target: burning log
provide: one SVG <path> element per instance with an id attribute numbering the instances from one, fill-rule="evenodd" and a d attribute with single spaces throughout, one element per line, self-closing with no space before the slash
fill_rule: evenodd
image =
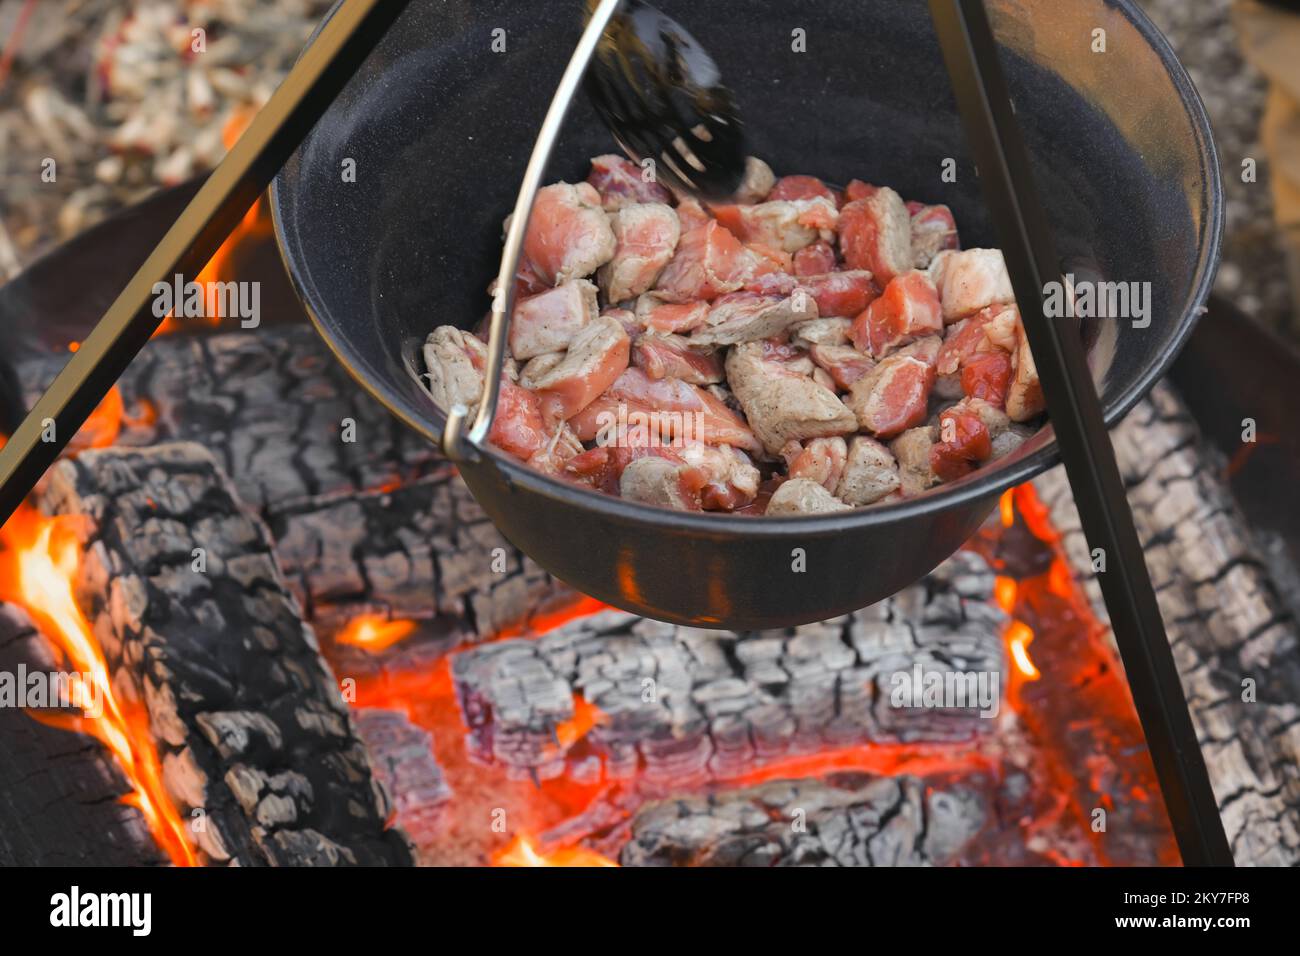
<path id="1" fill-rule="evenodd" d="M 119 446 L 142 447 L 168 441 L 195 441 L 210 449 L 234 482 L 241 501 L 261 512 L 271 529 L 289 585 L 319 631 L 327 638 L 360 614 L 431 621 L 442 615 L 465 637 L 487 636 L 574 595 L 501 537 L 432 444 L 420 439 L 356 386 L 309 326 L 281 326 L 257 331 L 157 339 L 142 352 L 119 382 L 119 404 L 134 413 L 112 423 Z M 62 357 L 25 363 L 20 372 L 30 404 L 63 365 Z"/>
<path id="2" fill-rule="evenodd" d="M 318 628 L 329 635 L 361 613 L 422 620 L 446 617 L 461 639 L 490 635 L 575 595 L 507 542 L 496 530 L 458 477 L 445 472 L 390 490 L 319 498 L 282 510 L 270 521 L 280 561 Z"/>
<path id="3" fill-rule="evenodd" d="M 452 661 L 452 674 L 468 728 L 470 751 L 481 760 L 502 764 L 512 776 L 548 779 L 567 773 L 580 781 L 593 775 L 683 785 L 712 778 L 733 778 L 771 761 L 840 746 L 873 742 L 926 743 L 968 741 L 993 730 L 995 721 L 981 718 L 981 704 L 963 707 L 899 706 L 893 695 L 898 682 L 957 673 L 979 675 L 994 692 L 986 717 L 997 713 L 1004 684 L 1003 614 L 990 603 L 994 577 L 980 556 L 963 551 L 925 580 L 876 606 L 838 620 L 781 631 L 748 634 L 680 628 L 615 612 L 578 619 L 533 640 L 504 640 L 461 651 Z"/>
<path id="4" fill-rule="evenodd" d="M 11 705 L 0 707 L 0 815 L 0 865 L 161 865 L 167 861 L 145 826 L 142 816 L 121 799 L 132 789 L 105 750 L 92 740 L 72 736 Z M 0 604 L 0 672 L 16 676 L 23 667 L 29 672 L 53 673 L 61 666 L 20 607 Z M 75 808 L 75 812 L 50 812 L 52 807 Z"/>
<path id="5" fill-rule="evenodd" d="M 397 823 L 410 838 L 415 847 L 435 843 L 441 834 L 444 805 L 452 798 L 452 792 L 435 757 L 433 736 L 414 724 L 402 712 L 372 708 L 363 708 L 354 711 L 353 720 L 358 734 L 368 750 L 376 776 L 392 799 Z"/>
<path id="6" fill-rule="evenodd" d="M 619 861 L 625 866 L 913 866 L 970 863 L 974 838 L 991 823 L 993 783 L 986 775 L 932 787 L 912 776 L 888 778 L 846 773 L 822 779 L 784 780 L 717 794 L 690 796 L 646 804 L 631 822 L 631 837 L 622 850 Z"/>
<path id="7" fill-rule="evenodd" d="M 1297 625 L 1259 556 L 1264 554 L 1219 474 L 1220 459 L 1204 444 L 1180 399 L 1168 387 L 1158 387 L 1112 434 L 1166 626 L 1235 857 L 1239 864 L 1294 865 L 1300 860 L 1300 721 L 1300 661 Z M 1107 620 L 1092 562 L 1064 473 L 1057 469 L 1035 482 L 1072 566 L 1100 619 Z"/>
<path id="8" fill-rule="evenodd" d="M 52 514 L 78 516 L 81 557 L 76 581 L 80 606 L 100 643 L 115 692 L 147 709 L 148 724 L 160 755 L 162 783 L 204 861 L 255 864 L 409 864 L 411 853 L 400 831 L 385 829 L 388 801 L 376 781 L 339 690 L 278 569 L 265 527 L 242 508 L 230 483 L 204 448 L 181 442 L 148 448 L 89 451 L 54 468 L 42 504 Z"/>

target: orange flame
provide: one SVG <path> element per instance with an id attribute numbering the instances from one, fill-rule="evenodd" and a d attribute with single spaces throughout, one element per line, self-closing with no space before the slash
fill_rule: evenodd
<path id="1" fill-rule="evenodd" d="M 561 748 L 567 749 L 584 737 L 598 723 L 604 718 L 601 711 L 579 694 L 573 694 L 574 716 L 556 726 L 556 737 Z"/>
<path id="2" fill-rule="evenodd" d="M 1004 528 L 1009 528 L 1014 525 L 1015 517 L 1015 489 L 1009 489 L 1000 496 L 999 506 L 1001 523 Z"/>
<path id="3" fill-rule="evenodd" d="M 147 711 L 138 703 L 120 699 L 114 691 L 103 652 L 75 598 L 73 585 L 80 562 L 80 547 L 71 518 L 47 518 L 24 504 L 0 530 L 0 598 L 22 606 L 46 638 L 56 647 L 73 671 L 88 675 L 103 705 L 101 715 L 32 714 L 43 723 L 92 735 L 109 750 L 133 789 L 121 801 L 140 810 L 155 840 L 175 865 L 197 866 L 197 857 L 185 834 L 184 825 L 164 786 L 161 765 L 153 743 Z"/>
<path id="4" fill-rule="evenodd" d="M 248 210 L 243 218 L 193 281 L 206 288 L 203 321 L 210 325 L 220 325 L 218 290 L 206 284 L 225 281 L 231 271 L 229 264 L 235 250 L 248 239 L 269 235 L 273 228 L 270 216 L 266 213 L 264 197 L 259 197 Z M 231 149 L 257 113 L 257 108 L 250 106 L 235 110 L 223 128 L 222 139 L 227 150 Z M 170 312 L 155 331 L 154 336 L 175 333 L 180 327 L 180 321 Z"/>
<path id="5" fill-rule="evenodd" d="M 418 624 L 412 620 L 389 620 L 379 615 L 362 615 L 350 621 L 346 628 L 335 637 L 336 643 L 358 647 L 371 653 L 378 653 L 403 640 L 416 630 Z"/>
<path id="6" fill-rule="evenodd" d="M 556 868 L 591 867 L 616 868 L 619 864 L 596 852 L 580 846 L 564 847 L 548 853 L 540 853 L 527 835 L 520 834 L 515 837 L 508 846 L 494 853 L 492 857 L 492 865 L 506 867 L 552 867 Z"/>

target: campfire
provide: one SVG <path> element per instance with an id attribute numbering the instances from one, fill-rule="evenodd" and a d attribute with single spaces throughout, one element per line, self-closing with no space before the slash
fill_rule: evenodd
<path id="1" fill-rule="evenodd" d="M 30 506 L 5 528 L 0 597 L 25 612 L 68 669 L 89 674 L 105 700 L 102 718 L 32 713 L 37 719 L 96 738 L 110 753 L 159 850 L 175 865 L 305 861 L 313 851 L 332 859 L 521 866 L 778 864 L 1021 863 L 1061 865 L 1169 863 L 1177 860 L 1142 737 L 1104 630 L 1075 581 L 1061 538 L 1032 485 L 1013 490 L 970 545 L 913 588 L 846 618 L 779 632 L 696 631 L 638 618 L 567 590 L 501 541 L 452 472 L 429 448 L 371 446 L 360 459 L 289 489 L 268 486 L 261 456 L 276 445 L 275 411 L 229 375 L 284 375 L 275 350 L 300 378 L 259 386 L 350 406 L 363 400 L 344 386 L 308 331 L 292 325 L 257 338 L 188 327 L 150 346 L 151 363 L 116 388 Z M 223 701 L 222 677 L 249 673 L 239 648 L 294 639 L 319 669 L 295 706 L 335 718 L 361 773 L 346 789 L 368 809 L 366 826 L 294 841 L 322 816 L 316 789 L 243 763 L 289 730 L 279 719 Z M 262 438 L 254 448 L 210 417 L 224 388 L 251 396 L 234 409 Z M 251 595 L 272 590 L 280 619 L 246 619 L 256 635 L 211 627 L 210 613 L 232 624 Z M 985 678 L 990 695 L 945 707 L 944 678 Z M 212 654 L 212 687 L 185 681 L 183 650 Z M 1100 809 L 1126 836 L 1114 840 L 1094 824 Z M 914 701 L 892 699 L 904 678 L 914 684 Z M 398 545 L 356 555 L 354 541 Z M 214 456 L 186 441 L 207 434 Z M 197 600 L 187 622 L 169 613 Z M 210 644 L 185 629 L 208 626 Z M 47 367 L 30 368 L 33 389 Z M 339 530 L 361 522 L 355 540 Z M 233 569 L 260 558 L 257 572 Z M 403 532 L 417 528 L 433 548 Z"/>
<path id="2" fill-rule="evenodd" d="M 275 314 L 258 330 L 173 315 L 93 415 L 19 515 L 5 526 L 0 557 L 0 641 L 70 677 L 71 702 L 29 707 L 23 719 L 89 739 L 109 768 L 104 785 L 126 810 L 111 841 L 128 861 L 186 865 L 346 863 L 523 866 L 754 865 L 1141 865 L 1179 862 L 1160 793 L 1107 624 L 1067 486 L 1059 471 L 1006 493 L 983 529 L 931 575 L 873 607 L 821 623 L 768 632 L 687 629 L 633 616 L 570 590 L 502 539 L 438 451 L 401 427 L 353 384 L 299 314 Z M 1115 434 L 1143 533 L 1238 862 L 1293 862 L 1300 849 L 1280 828 L 1296 801 L 1286 692 L 1252 707 L 1237 701 L 1237 685 L 1295 642 L 1295 630 L 1254 535 L 1235 509 L 1217 460 L 1172 389 L 1161 387 Z M 262 200 L 204 272 L 203 282 L 239 281 L 274 245 Z M 25 355 L 13 369 L 29 404 L 66 360 L 63 348 Z M 283 274 L 262 282 L 288 299 Z"/>

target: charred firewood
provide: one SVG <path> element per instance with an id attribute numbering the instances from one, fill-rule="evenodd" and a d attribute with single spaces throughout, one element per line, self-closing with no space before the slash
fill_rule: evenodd
<path id="1" fill-rule="evenodd" d="M 298 325 L 202 336 L 172 336 L 154 340 L 133 362 L 118 384 L 125 414 L 117 445 L 142 446 L 171 441 L 197 441 L 207 448 L 233 481 L 243 503 L 268 515 L 306 500 L 390 487 L 407 480 L 448 470 L 434 447 L 392 417 L 358 387 L 309 326 Z M 30 405 L 66 362 L 64 355 L 27 363 L 19 370 Z"/>
<path id="2" fill-rule="evenodd" d="M 128 699 L 143 703 L 160 753 L 164 782 L 204 861 L 257 864 L 405 864 L 412 858 L 403 833 L 385 828 L 389 802 L 375 778 L 343 697 L 283 581 L 264 525 L 241 508 L 232 485 L 203 448 L 186 442 L 140 449 L 89 451 L 55 466 L 42 503 L 50 514 L 76 515 L 82 549 L 77 595 L 106 656 L 114 686 Z"/>
<path id="3" fill-rule="evenodd" d="M 688 796 L 646 804 L 632 819 L 630 837 L 620 853 L 620 863 L 629 866 L 914 866 L 988 862 L 983 853 L 990 847 L 1008 855 L 997 862 L 1027 864 L 1044 861 L 1024 852 L 1019 840 L 976 840 L 987 828 L 998 826 L 995 816 L 996 785 L 988 775 L 973 775 L 959 782 L 932 786 L 912 776 L 889 778 L 847 774 L 820 779 L 778 781 L 718 794 Z M 1012 860 L 1013 846 L 1020 853 Z"/>
<path id="4" fill-rule="evenodd" d="M 136 448 L 178 439 L 202 443 L 230 476 L 242 501 L 260 511 L 272 530 L 278 555 L 295 594 L 315 626 L 326 639 L 355 616 L 370 613 L 428 621 L 443 616 L 465 639 L 490 635 L 540 609 L 574 596 L 499 535 L 435 447 L 398 422 L 355 384 L 309 327 L 294 326 L 202 336 L 156 339 L 139 355 L 118 384 L 126 414 L 116 443 Z M 27 363 L 21 371 L 30 403 L 64 363 L 61 358 Z"/>
<path id="5" fill-rule="evenodd" d="M 163 865 L 168 861 L 154 842 L 140 814 L 120 800 L 131 788 L 102 746 L 92 738 L 45 725 L 9 701 L 0 708 L 0 832 L 0 866 L 67 865 Z M 23 611 L 12 605 L 0 605 L 0 671 L 16 680 L 22 673 L 53 673 L 62 668 L 45 640 L 38 634 Z"/>
<path id="6" fill-rule="evenodd" d="M 420 620 L 449 619 L 449 626 L 462 632 L 461 639 L 491 635 L 554 603 L 572 599 L 575 593 L 555 580 L 505 540 L 487 518 L 457 475 L 443 474 L 425 478 L 391 491 L 369 492 L 306 500 L 280 510 L 270 521 L 279 556 L 290 581 L 320 632 L 329 635 L 360 613 L 373 613 Z"/>
<path id="7" fill-rule="evenodd" d="M 996 721 L 981 717 L 981 707 L 900 706 L 893 693 L 900 680 L 972 673 L 994 691 L 990 709 L 997 714 L 1004 684 L 1003 614 L 988 602 L 994 580 L 982 558 L 963 551 L 917 585 L 865 611 L 833 621 L 780 631 L 746 633 L 681 628 L 612 611 L 576 620 L 535 639 L 501 641 L 462 651 L 453 658 L 452 673 L 470 734 L 470 751 L 481 759 L 502 764 L 512 776 L 550 778 L 566 773 L 580 779 L 603 768 L 607 779 L 643 778 L 678 785 L 734 776 L 778 758 L 840 746 L 873 742 L 966 741 L 993 731 Z"/>
<path id="8" fill-rule="evenodd" d="M 1296 865 L 1300 855 L 1300 736 L 1296 733 L 1300 685 L 1299 630 L 1259 556 L 1263 553 L 1220 476 L 1220 460 L 1200 438 L 1194 423 L 1171 388 L 1159 387 L 1113 433 L 1118 459 L 1129 489 L 1129 499 L 1185 690 L 1237 863 Z M 1094 557 L 1088 550 L 1063 471 L 1057 469 L 1035 483 L 1098 617 L 1106 618 L 1093 570 Z"/>

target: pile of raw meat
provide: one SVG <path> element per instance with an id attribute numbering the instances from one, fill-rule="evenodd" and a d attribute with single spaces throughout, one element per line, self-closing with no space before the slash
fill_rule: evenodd
<path id="1" fill-rule="evenodd" d="M 1000 251 L 960 248 L 955 222 L 947 206 L 905 202 L 895 191 L 854 180 L 841 192 L 808 175 L 776 178 L 766 164 L 753 158 L 734 204 L 703 206 L 693 199 L 677 199 L 626 158 L 600 155 L 583 184 L 556 183 L 539 191 L 527 231 L 500 403 L 489 440 L 544 473 L 603 492 L 675 509 L 782 515 L 840 511 L 909 496 L 960 476 L 1015 449 L 1034 430 L 1025 425 L 1044 411 L 1041 391 Z M 482 390 L 487 346 L 475 333 L 444 325 L 431 333 L 424 349 L 430 393 L 443 408 L 476 405 Z"/>

